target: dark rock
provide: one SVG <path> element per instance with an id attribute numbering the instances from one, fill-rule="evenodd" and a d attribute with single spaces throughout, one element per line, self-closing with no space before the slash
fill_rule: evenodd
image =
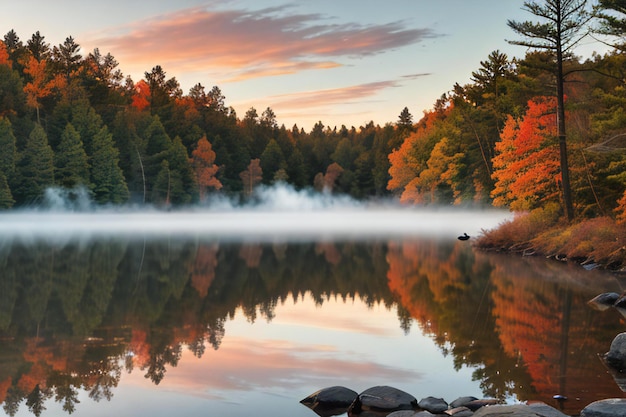
<path id="1" fill-rule="evenodd" d="M 626 399 L 606 399 L 604 400 L 596 401 L 586 406 L 581 412 L 580 417 L 626 417 Z"/>
<path id="2" fill-rule="evenodd" d="M 483 407 L 478 410 L 474 413 L 474 417 L 541 417 L 542 415 L 535 411 L 530 406 L 522 404 L 517 405 L 494 405 Z"/>
<path id="3" fill-rule="evenodd" d="M 616 302 L 620 297 L 619 293 L 611 292 L 608 292 L 600 294 L 587 302 L 589 306 L 597 310 L 602 311 L 614 306 Z"/>
<path id="4" fill-rule="evenodd" d="M 563 413 L 559 410 L 546 404 L 542 402 L 537 402 L 535 403 L 531 403 L 527 405 L 532 409 L 532 411 L 539 415 L 543 417 L 567 417 L 567 415 Z"/>
<path id="5" fill-rule="evenodd" d="M 455 408 L 464 406 L 469 402 L 478 400 L 479 399 L 473 396 L 463 396 L 465 397 L 460 397 L 451 402 L 450 405 L 451 408 Z"/>
<path id="6" fill-rule="evenodd" d="M 618 299 L 615 301 L 614 306 L 618 308 L 626 308 L 626 295 L 620 295 Z"/>
<path id="7" fill-rule="evenodd" d="M 613 340 L 611 344 L 609 352 L 604 355 L 604 359 L 607 365 L 612 368 L 620 371 L 626 369 L 626 333 L 619 333 Z"/>
<path id="8" fill-rule="evenodd" d="M 350 389 L 340 386 L 332 386 L 320 390 L 301 400 L 300 403 L 308 407 L 322 417 L 337 415 L 345 413 L 357 397 L 358 393 Z"/>
<path id="9" fill-rule="evenodd" d="M 444 412 L 449 408 L 448 403 L 441 398 L 437 398 L 430 396 L 419 401 L 418 406 L 422 409 L 430 412 L 434 414 L 438 414 Z"/>
<path id="10" fill-rule="evenodd" d="M 456 417 L 469 417 L 473 416 L 474 412 L 468 408 L 464 406 L 459 406 L 461 407 L 456 407 L 445 411 L 445 414 Z"/>
<path id="11" fill-rule="evenodd" d="M 413 410 L 401 410 L 399 411 L 395 411 L 387 415 L 387 417 L 417 417 L 419 413 Z M 428 416 L 432 416 L 432 414 L 428 413 Z M 419 416 L 422 417 L 427 417 L 425 416 Z"/>
<path id="12" fill-rule="evenodd" d="M 463 405 L 473 411 L 475 411 L 485 406 L 489 406 L 496 405 L 501 403 L 502 402 L 496 399 L 480 399 L 472 401 L 471 401 Z"/>
<path id="13" fill-rule="evenodd" d="M 387 386 L 377 386 L 368 389 L 359 394 L 348 410 L 350 415 L 359 413 L 362 411 L 376 411 L 389 412 L 401 410 L 411 410 L 417 408 L 417 399 L 411 395 L 405 392 L 395 388 Z"/>

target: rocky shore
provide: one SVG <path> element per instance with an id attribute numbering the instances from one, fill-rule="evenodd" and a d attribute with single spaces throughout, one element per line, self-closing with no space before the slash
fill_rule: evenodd
<path id="1" fill-rule="evenodd" d="M 348 388 L 340 386 L 335 386 L 322 389 L 301 400 L 302 404 L 308 407 L 321 417 L 327 417 L 346 414 L 351 417 L 428 417 L 432 416 L 449 417 L 495 417 L 499 416 L 514 417 L 568 417 L 566 414 L 542 402 L 532 402 L 521 404 L 504 404 L 494 399 L 480 399 L 471 396 L 460 397 L 449 403 L 442 398 L 428 397 L 418 400 L 410 394 L 389 386 L 378 386 L 367 389 L 360 394 Z M 580 417 L 626 417 L 626 398 L 616 398 L 597 401 L 586 406 L 580 413 Z"/>

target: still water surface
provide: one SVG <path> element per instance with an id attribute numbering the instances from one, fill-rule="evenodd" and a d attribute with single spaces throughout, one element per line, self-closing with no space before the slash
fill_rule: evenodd
<path id="1" fill-rule="evenodd" d="M 159 213 L 127 216 L 30 213 L 0 216 L 0 400 L 6 415 L 133 416 L 137 415 L 316 416 L 298 401 L 320 388 L 341 384 L 358 392 L 376 385 L 390 385 L 422 398 L 430 395 L 451 401 L 459 396 L 494 397 L 509 401 L 540 400 L 559 407 L 551 397 L 565 394 L 564 411 L 572 415 L 596 399 L 624 396 L 596 355 L 607 351 L 613 337 L 624 330 L 624 319 L 614 310 L 600 312 L 590 309 L 585 302 L 602 291 L 623 291 L 621 280 L 612 275 L 543 259 L 475 252 L 470 243 L 458 241 L 455 235 L 495 226 L 506 216 L 501 213 L 447 213 L 385 212 L 386 216 L 334 211 L 324 218 L 310 213 L 255 214 Z"/>

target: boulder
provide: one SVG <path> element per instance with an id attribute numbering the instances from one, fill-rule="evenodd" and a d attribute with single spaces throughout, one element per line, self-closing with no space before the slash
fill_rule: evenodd
<path id="1" fill-rule="evenodd" d="M 542 417 L 543 415 L 539 412 L 535 412 L 532 407 L 524 404 L 518 404 L 516 405 L 494 405 L 483 407 L 478 410 L 474 413 L 474 417 L 503 417 L 501 416 L 510 417 Z"/>
<path id="2" fill-rule="evenodd" d="M 626 369 L 626 333 L 619 333 L 613 340 L 610 346 L 610 350 L 604 355 L 604 359 L 607 365 L 612 368 L 616 370 L 621 371 Z"/>
<path id="3" fill-rule="evenodd" d="M 417 408 L 417 399 L 411 395 L 398 389 L 388 386 L 377 386 L 368 389 L 359 394 L 349 409 L 349 415 L 357 414 L 363 411 L 380 411 L 388 413 L 393 411 L 404 410 L 412 410 Z"/>
<path id="4" fill-rule="evenodd" d="M 339 386 L 332 386 L 320 390 L 308 396 L 299 402 L 308 407 L 319 415 L 323 417 L 341 414 L 345 413 L 347 410 L 357 397 L 358 393 L 345 387 Z"/>
<path id="5" fill-rule="evenodd" d="M 581 411 L 580 416 L 583 417 L 626 417 L 626 399 L 607 399 L 594 402 L 588 405 Z"/>
<path id="6" fill-rule="evenodd" d="M 543 417 L 568 417 L 568 416 L 556 408 L 552 407 L 545 403 L 541 402 L 528 403 L 528 405 L 532 410 L 532 411 L 539 415 Z"/>
<path id="7" fill-rule="evenodd" d="M 477 399 L 479 400 L 474 400 L 469 402 L 463 405 L 473 411 L 475 411 L 485 406 L 489 406 L 496 405 L 501 403 L 501 401 L 496 399 Z"/>
<path id="8" fill-rule="evenodd" d="M 418 404 L 419 408 L 430 412 L 434 414 L 438 414 L 448 410 L 449 406 L 448 403 L 441 398 L 437 398 L 430 396 L 420 400 Z"/>
<path id="9" fill-rule="evenodd" d="M 478 400 L 478 398 L 473 396 L 463 396 L 465 397 L 460 397 L 451 402 L 450 405 L 451 408 L 455 408 L 465 406 L 467 403 Z"/>

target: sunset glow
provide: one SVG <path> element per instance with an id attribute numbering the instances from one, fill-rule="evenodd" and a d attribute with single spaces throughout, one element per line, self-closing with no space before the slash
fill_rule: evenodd
<path id="1" fill-rule="evenodd" d="M 38 30 L 52 46 L 57 45 L 70 35 L 76 39 L 84 56 L 98 47 L 103 54 L 110 52 L 117 60 L 123 73 L 138 81 L 157 64 L 163 67 L 169 77 L 176 77 L 185 93 L 198 82 L 209 88 L 217 84 L 222 90 L 228 103 L 241 117 L 252 106 L 260 112 L 269 106 L 275 111 L 279 123 L 290 127 L 295 124 L 308 130 L 319 121 L 331 126 L 361 126 L 371 121 L 378 124 L 394 123 L 403 108 L 407 106 L 416 119 L 457 82 L 463 84 L 490 52 L 497 49 L 505 52 L 511 57 L 523 55 L 523 51 L 508 44 L 505 39 L 512 37 L 505 21 L 523 15 L 518 2 L 504 2 L 495 0 L 430 2 L 395 0 L 383 6 L 351 0 L 339 2 L 324 0 L 307 3 L 290 3 L 279 0 L 252 1 L 248 0 L 216 1 L 188 0 L 184 2 L 128 2 L 113 0 L 104 4 L 77 4 L 69 1 L 51 2 L 34 1 L 6 4 L 2 13 L 10 24 L 5 33 L 13 28 L 24 41 Z"/>

